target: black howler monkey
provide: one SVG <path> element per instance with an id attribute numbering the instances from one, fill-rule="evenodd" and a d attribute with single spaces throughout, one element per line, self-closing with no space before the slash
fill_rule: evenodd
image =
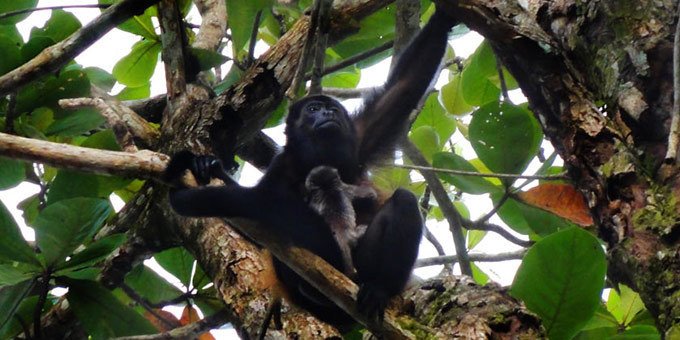
<path id="1" fill-rule="evenodd" d="M 352 117 L 336 99 L 321 95 L 308 96 L 291 105 L 286 122 L 287 142 L 281 153 L 276 156 L 258 184 L 251 189 L 235 185 L 196 188 L 176 187 L 170 191 L 170 202 L 178 213 L 187 216 L 240 217 L 256 220 L 262 228 L 278 233 L 294 245 L 308 249 L 339 270 L 345 271 L 348 266 L 340 246 L 326 220 L 307 201 L 308 192 L 305 183 L 311 171 L 320 165 L 336 169 L 343 183 L 358 186 L 368 186 L 367 169 L 378 161 L 391 155 L 396 142 L 407 132 L 409 115 L 424 95 L 437 71 L 444 53 L 449 30 L 455 22 L 441 11 L 437 9 L 427 24 L 402 53 L 383 87 L 366 99 L 363 108 Z M 385 202 L 372 199 L 353 198 L 352 204 L 356 214 L 356 223 L 368 225 L 365 231 L 350 250 L 356 274 L 353 279 L 359 286 L 358 309 L 370 317 L 380 319 L 389 299 L 400 293 L 409 278 L 416 256 L 422 232 L 422 221 L 415 195 L 403 189 L 397 189 Z M 276 274 L 293 302 L 325 321 L 341 327 L 354 323 L 349 316 L 285 265 L 274 259 Z M 172 159 L 166 171 L 165 179 L 175 184 L 185 169 L 190 169 L 201 183 L 206 183 L 211 177 L 226 178 L 219 161 L 210 156 L 197 156 L 183 151 Z"/>

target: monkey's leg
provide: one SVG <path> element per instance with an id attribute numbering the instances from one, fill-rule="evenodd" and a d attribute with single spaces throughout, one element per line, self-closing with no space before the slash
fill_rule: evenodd
<path id="1" fill-rule="evenodd" d="M 357 282 L 360 286 L 358 297 L 358 309 L 370 317 L 374 317 L 380 320 L 389 299 L 401 292 L 409 279 L 417 255 L 423 228 L 423 224 L 416 197 L 409 191 L 399 188 L 380 210 L 358 242 L 353 254 L 354 263 L 357 270 Z"/>

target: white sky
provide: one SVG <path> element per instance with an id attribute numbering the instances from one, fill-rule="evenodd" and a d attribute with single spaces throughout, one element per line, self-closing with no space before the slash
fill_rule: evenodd
<path id="1" fill-rule="evenodd" d="M 84 66 L 97 66 L 111 72 L 115 63 L 128 53 L 138 37 L 115 28 L 76 58 L 77 62 Z M 28 183 L 23 183 L 9 190 L 0 191 L 0 198 L 10 211 L 21 228 L 26 239 L 34 239 L 33 230 L 25 226 L 21 213 L 16 207 L 20 201 L 38 192 L 38 186 Z M 493 280 L 503 285 L 510 285 L 520 262 L 519 260 L 494 263 L 477 263 Z M 518 249 L 520 248 L 494 233 L 488 233 L 484 240 L 471 252 L 499 253 Z M 362 71 L 359 87 L 377 86 L 383 83 L 389 66 L 389 59 Z M 464 195 L 463 199 L 471 212 L 473 219 L 482 216 L 492 208 L 487 195 Z M 483 40 L 477 33 L 471 33 L 453 42 L 453 46 L 457 56 L 468 57 Z M 436 235 L 447 253 L 454 253 L 453 241 L 447 224 L 429 220 L 427 224 L 431 232 Z M 51 11 L 40 11 L 34 13 L 27 19 L 18 24 L 18 28 L 26 40 L 32 26 L 41 26 L 49 18 Z M 151 84 L 152 95 L 165 93 L 163 65 L 159 63 Z M 80 19 L 83 26 L 99 14 L 98 9 L 68 9 Z M 457 131 L 453 138 L 454 143 L 462 146 L 463 156 L 468 159 L 476 157 L 469 144 Z M 41 0 L 38 7 L 94 3 L 94 1 Z M 259 173 L 250 166 L 243 179 L 243 185 L 253 185 L 259 177 Z M 435 275 L 441 270 L 441 266 L 415 269 L 415 273 L 423 278 Z M 420 257 L 429 257 L 437 255 L 432 245 L 428 241 L 421 242 Z M 219 338 L 224 339 L 236 337 L 233 330 L 220 330 L 212 333 Z M 284 139 L 281 127 L 266 131 L 279 142 L 283 143 Z M 514 103 L 526 102 L 520 91 L 513 91 L 510 96 Z M 198 22 L 200 18 L 194 8 L 190 15 L 193 22 Z M 267 49 L 266 45 L 258 44 L 257 55 Z M 153 261 L 145 262 L 156 270 L 163 270 L 158 265 L 154 265 Z M 548 142 L 543 144 L 547 155 L 552 149 Z M 531 165 L 528 172 L 535 170 L 541 165 L 537 163 Z M 502 224 L 499 218 L 494 217 L 490 222 Z M 114 204 L 118 210 L 123 202 L 116 200 Z M 181 312 L 180 308 L 168 308 L 175 313 Z M 438 87 L 447 82 L 441 77 Z M 176 285 L 180 283 L 165 273 Z M 116 87 L 114 92 L 122 88 Z"/>

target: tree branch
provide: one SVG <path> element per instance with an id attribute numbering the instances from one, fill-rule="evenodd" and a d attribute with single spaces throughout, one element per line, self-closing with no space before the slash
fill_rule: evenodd
<path id="1" fill-rule="evenodd" d="M 156 179 L 162 174 L 169 159 L 166 155 L 146 150 L 133 153 L 94 149 L 27 138 L 0 133 L 0 155 L 17 159 L 45 164 L 56 167 L 83 171 L 107 175 L 113 175 L 127 177 Z"/>
<path id="2" fill-rule="evenodd" d="M 192 339 L 197 338 L 202 334 L 212 329 L 229 322 L 230 316 L 228 312 L 223 310 L 216 313 L 201 320 L 182 327 L 165 332 L 156 334 L 148 335 L 131 336 L 114 338 L 116 340 L 152 340 L 175 339 Z"/>
<path id="3" fill-rule="evenodd" d="M 524 249 L 519 251 L 495 254 L 474 253 L 468 255 L 469 260 L 473 262 L 498 262 L 512 260 L 521 260 L 528 250 Z M 416 262 L 415 267 L 424 267 L 438 265 L 443 265 L 452 264 L 458 262 L 458 256 L 454 255 L 448 256 L 441 256 L 419 259 Z"/>
<path id="4" fill-rule="evenodd" d="M 45 49 L 28 62 L 0 77 L 0 97 L 15 89 L 20 87 L 41 76 L 56 71 L 70 61 L 114 27 L 131 17 L 142 13 L 145 9 L 159 0 L 123 0 L 111 6 L 102 12 L 102 14 L 64 40 Z"/>

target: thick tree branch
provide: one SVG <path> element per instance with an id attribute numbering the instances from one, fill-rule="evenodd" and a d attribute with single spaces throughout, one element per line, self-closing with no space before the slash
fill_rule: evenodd
<path id="1" fill-rule="evenodd" d="M 9 92 L 43 75 L 56 71 L 74 58 L 107 32 L 130 17 L 141 14 L 148 7 L 154 4 L 159 0 L 123 0 L 104 10 L 100 16 L 62 41 L 45 49 L 28 62 L 0 77 L 0 96 L 4 96 Z"/>
<path id="2" fill-rule="evenodd" d="M 162 174 L 169 159 L 166 155 L 145 150 L 134 153 L 122 152 L 94 149 L 44 141 L 0 133 L 0 155 L 7 157 L 45 164 L 56 167 L 108 175 L 114 175 L 123 177 L 144 178 L 157 178 Z"/>

